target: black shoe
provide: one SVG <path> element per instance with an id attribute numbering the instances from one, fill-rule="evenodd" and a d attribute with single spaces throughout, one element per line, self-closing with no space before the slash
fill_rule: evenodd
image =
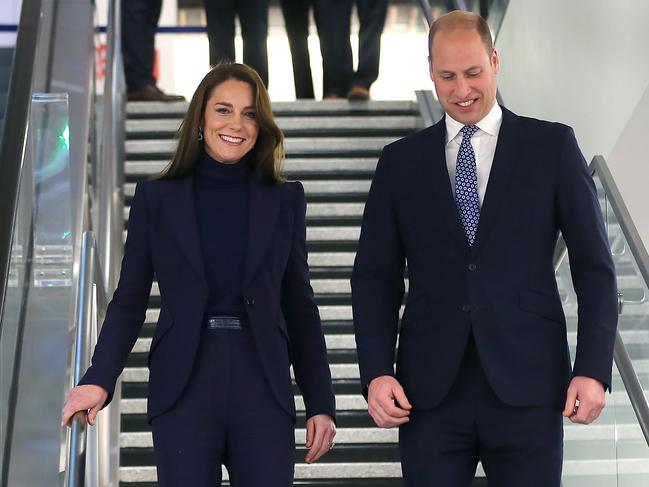
<path id="1" fill-rule="evenodd" d="M 347 95 L 347 99 L 350 101 L 368 101 L 370 98 L 369 89 L 363 86 L 357 85 L 353 85 L 350 89 Z"/>
<path id="2" fill-rule="evenodd" d="M 169 102 L 185 101 L 185 97 L 180 95 L 172 95 L 166 94 L 155 85 L 153 84 L 147 84 L 142 89 L 135 91 L 131 91 L 127 93 L 127 101 L 146 101 Z"/>

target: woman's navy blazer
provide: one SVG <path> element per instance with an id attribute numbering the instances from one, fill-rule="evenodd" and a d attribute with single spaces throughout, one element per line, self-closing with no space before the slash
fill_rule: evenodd
<path id="1" fill-rule="evenodd" d="M 198 348 L 208 292 L 194 204 L 193 176 L 177 180 L 140 181 L 137 185 L 131 209 L 119 283 L 108 309 L 90 367 L 79 384 L 98 384 L 108 391 L 111 400 L 116 381 L 138 336 L 145 317 L 154 272 L 160 288 L 161 309 L 148 357 L 149 374 L 148 421 L 173 407 L 188 382 Z M 305 402 L 307 417 L 317 414 L 335 415 L 334 397 L 321 322 L 310 283 L 307 260 L 304 188 L 298 181 L 270 185 L 250 176 L 249 237 L 242 293 L 251 330 L 267 379 L 278 402 L 291 416 L 295 414 L 290 372 L 291 365 Z"/>

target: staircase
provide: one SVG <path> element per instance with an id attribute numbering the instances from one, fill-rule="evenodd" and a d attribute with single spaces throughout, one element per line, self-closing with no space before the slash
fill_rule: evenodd
<path id="1" fill-rule="evenodd" d="M 304 405 L 296 387 L 295 400 L 298 412 L 295 485 L 355 487 L 394 487 L 402 485 L 396 430 L 381 430 L 374 427 L 361 394 L 352 323 L 350 278 L 366 196 L 381 148 L 392 141 L 423 127 L 416 104 L 410 101 L 355 103 L 340 101 L 323 102 L 301 101 L 293 103 L 274 103 L 273 107 L 277 122 L 285 133 L 287 157 L 283 168 L 287 179 L 303 181 L 307 199 L 307 239 L 312 283 L 323 322 L 338 411 L 338 430 L 335 448 L 315 464 L 306 465 Z M 135 487 L 154 486 L 156 478 L 150 430 L 145 418 L 147 379 L 146 359 L 159 309 L 159 290 L 154 282 L 145 326 L 124 371 L 122 391 L 121 485 Z M 127 110 L 126 214 L 137 180 L 159 172 L 167 163 L 174 145 L 172 139 L 187 108 L 187 104 L 130 103 Z"/>

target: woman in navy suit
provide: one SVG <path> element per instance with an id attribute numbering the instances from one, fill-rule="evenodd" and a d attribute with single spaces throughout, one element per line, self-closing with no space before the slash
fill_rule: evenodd
<path id="1" fill-rule="evenodd" d="M 306 245 L 304 187 L 298 182 L 283 182 L 278 168 L 283 155 L 283 137 L 272 116 L 268 93 L 256 72 L 243 64 L 222 64 L 211 70 L 197 88 L 179 132 L 179 142 L 172 162 L 158 179 L 138 183 L 132 204 L 119 284 L 110 304 L 92 360 L 92 364 L 77 387 L 72 390 L 63 411 L 62 423 L 66 425 L 77 411 L 85 412 L 91 425 L 99 409 L 110 402 L 115 385 L 144 320 L 153 274 L 157 277 L 161 298 L 161 309 L 149 355 L 148 418 L 151 422 L 159 486 L 220 486 L 222 464 L 226 466 L 231 484 L 236 487 L 291 486 L 293 478 L 295 409 L 289 368 L 291 364 L 306 405 L 308 462 L 315 461 L 333 445 L 335 404 L 322 329 L 309 278 Z"/>

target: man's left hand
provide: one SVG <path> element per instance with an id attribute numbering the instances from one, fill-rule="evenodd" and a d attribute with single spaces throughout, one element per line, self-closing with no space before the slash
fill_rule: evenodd
<path id="1" fill-rule="evenodd" d="M 575 376 L 569 385 L 565 407 L 562 415 L 566 417 L 573 423 L 590 424 L 598 418 L 605 405 L 605 390 L 603 384 L 599 381 L 590 377 L 580 376 Z"/>

